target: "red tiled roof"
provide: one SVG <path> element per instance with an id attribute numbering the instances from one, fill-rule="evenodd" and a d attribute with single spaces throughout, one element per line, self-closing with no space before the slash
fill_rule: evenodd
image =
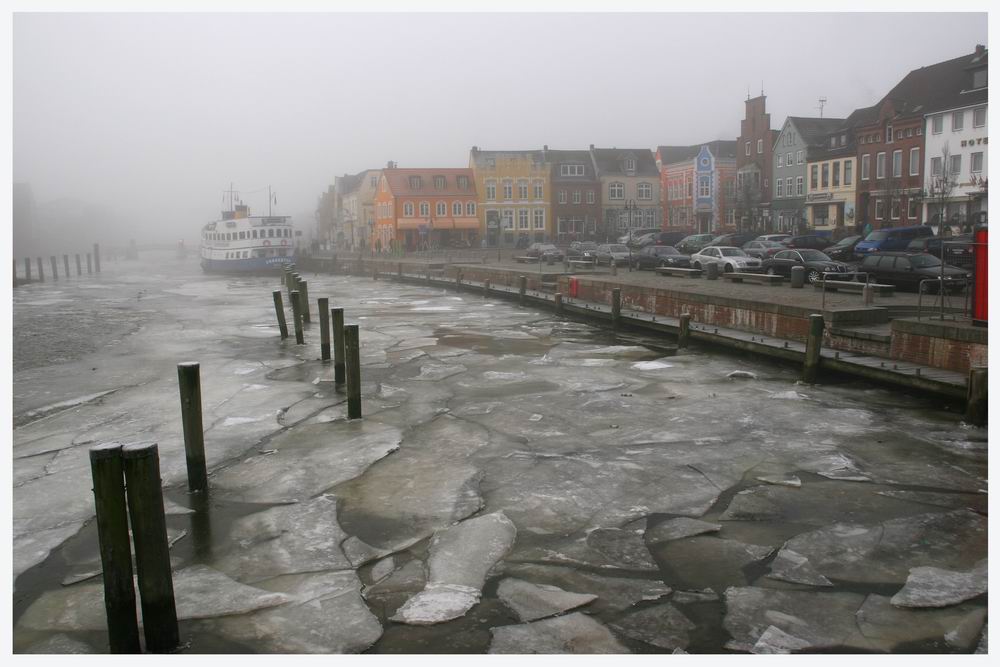
<path id="1" fill-rule="evenodd" d="M 397 169 L 384 169 L 383 173 L 394 196 L 425 196 L 430 197 L 442 195 L 447 196 L 477 196 L 472 168 L 419 168 Z M 468 180 L 468 189 L 459 188 L 457 182 L 457 176 L 466 176 Z M 418 176 L 421 180 L 421 185 L 417 190 L 410 186 L 410 176 Z M 444 188 L 435 187 L 435 176 L 444 177 Z"/>

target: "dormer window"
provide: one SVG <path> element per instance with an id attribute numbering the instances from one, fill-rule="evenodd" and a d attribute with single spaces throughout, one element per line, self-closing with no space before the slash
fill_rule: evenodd
<path id="1" fill-rule="evenodd" d="M 492 169 L 496 168 L 496 163 L 495 158 L 487 158 L 487 166 Z"/>
<path id="2" fill-rule="evenodd" d="M 463 175 L 457 177 L 457 182 L 459 189 L 466 190 L 468 189 L 469 182 L 468 181 L 468 177 Z"/>
<path id="3" fill-rule="evenodd" d="M 435 189 L 444 189 L 446 180 L 444 176 L 440 175 L 436 175 L 434 178 L 434 185 Z"/>
<path id="4" fill-rule="evenodd" d="M 626 171 L 629 172 L 635 171 L 635 158 L 626 158 L 624 161 L 624 166 Z"/>
<path id="5" fill-rule="evenodd" d="M 422 180 L 420 176 L 409 176 L 409 185 L 410 189 L 417 190 L 421 188 L 422 184 Z"/>
<path id="6" fill-rule="evenodd" d="M 985 88 L 988 84 L 988 70 L 984 68 L 974 71 L 972 74 L 972 88 L 975 89 Z"/>

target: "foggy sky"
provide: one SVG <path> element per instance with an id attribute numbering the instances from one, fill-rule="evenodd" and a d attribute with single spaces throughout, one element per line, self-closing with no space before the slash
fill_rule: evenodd
<path id="1" fill-rule="evenodd" d="M 390 159 L 402 166 L 467 166 L 469 148 L 514 149 L 658 146 L 737 138 L 748 88 L 756 96 L 763 85 L 775 130 L 787 115 L 814 116 L 819 96 L 828 98 L 824 116 L 843 117 L 857 107 L 872 105 L 911 69 L 972 52 L 977 43 L 987 44 L 986 14 L 203 14 L 194 14 L 15 14 L 13 24 L 13 181 L 29 183 L 38 202 L 70 197 L 106 207 L 135 224 L 138 242 L 196 239 L 201 225 L 218 216 L 223 192 L 231 181 L 245 193 L 272 185 L 278 196 L 275 211 L 311 225 L 317 196 L 340 174 L 381 167 Z M 266 194 L 243 195 L 256 213 L 266 206 Z"/>

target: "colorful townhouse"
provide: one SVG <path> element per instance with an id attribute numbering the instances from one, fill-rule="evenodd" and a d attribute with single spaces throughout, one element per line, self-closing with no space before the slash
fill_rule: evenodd
<path id="1" fill-rule="evenodd" d="M 374 229 L 374 200 L 379 178 L 380 170 L 370 169 L 357 174 L 343 177 L 343 181 L 334 186 L 341 188 L 338 221 L 340 232 L 338 245 L 349 250 L 371 248 L 373 241 L 372 236 Z"/>
<path id="2" fill-rule="evenodd" d="M 745 117 L 741 122 L 736 153 L 736 194 L 737 222 L 739 229 L 763 232 L 773 231 L 771 221 L 773 148 L 779 133 L 771 128 L 770 114 L 766 112 L 766 96 L 762 94 L 754 98 L 748 97 L 745 102 Z"/>
<path id="3" fill-rule="evenodd" d="M 842 124 L 829 131 L 808 154 L 806 159 L 807 175 L 805 182 L 806 201 L 805 206 L 806 223 L 809 231 L 840 238 L 856 232 L 856 189 L 858 177 L 856 140 L 854 129 L 859 123 L 867 123 L 875 111 L 874 107 L 855 110 Z"/>
<path id="4" fill-rule="evenodd" d="M 598 221 L 601 219 L 601 186 L 590 151 L 586 150 L 548 150 L 546 146 L 545 157 L 550 166 L 550 178 L 552 198 L 551 204 L 556 233 L 554 239 L 556 243 L 564 244 L 577 240 L 597 240 Z"/>
<path id="5" fill-rule="evenodd" d="M 473 145 L 469 157 L 469 165 L 479 197 L 480 233 L 484 235 L 489 245 L 513 246 L 520 238 L 536 241 L 552 240 L 554 234 L 550 200 L 550 168 L 546 161 L 545 150 L 503 151 L 484 151 Z"/>
<path id="6" fill-rule="evenodd" d="M 665 223 L 664 228 L 670 231 L 681 231 L 693 233 L 722 233 L 736 230 L 736 156 L 737 142 L 733 140 L 719 140 L 703 144 L 690 146 L 659 146 L 655 154 L 656 164 L 659 170 Z"/>
<path id="7" fill-rule="evenodd" d="M 806 188 L 807 162 L 815 152 L 822 149 L 824 141 L 829 134 L 843 125 L 845 119 L 788 117 L 785 121 L 772 150 L 774 158 L 771 171 L 771 180 L 773 184 L 773 194 L 771 206 L 772 227 L 780 232 L 795 233 L 806 233 Z"/>
<path id="8" fill-rule="evenodd" d="M 426 248 L 447 247 L 456 243 L 478 245 L 480 234 L 480 220 L 478 214 L 478 198 L 472 169 L 463 168 L 419 168 L 401 169 L 392 162 L 381 172 L 373 202 L 375 215 L 373 245 L 376 252 L 398 247 L 411 251 Z"/>
<path id="9" fill-rule="evenodd" d="M 603 225 L 599 225 L 598 236 L 610 241 L 632 230 L 646 228 L 663 228 L 662 200 L 660 190 L 660 177 L 653 152 L 649 149 L 596 148 L 591 144 L 590 151 L 602 192 Z"/>

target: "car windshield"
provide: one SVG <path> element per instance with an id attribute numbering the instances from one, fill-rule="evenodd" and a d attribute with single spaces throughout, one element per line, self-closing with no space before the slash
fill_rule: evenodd
<path id="1" fill-rule="evenodd" d="M 735 256 L 747 256 L 741 249 L 732 247 L 725 247 L 720 249 L 722 256 L 728 256 L 726 257 Z"/>
<path id="2" fill-rule="evenodd" d="M 582 250 L 593 250 L 598 246 L 592 242 L 577 242 L 575 245 L 576 248 Z"/>
<path id="3" fill-rule="evenodd" d="M 941 262 L 938 258 L 931 255 L 915 255 L 910 257 L 910 263 L 915 268 L 924 268 L 940 266 Z"/>
<path id="4" fill-rule="evenodd" d="M 612 245 L 608 246 L 609 252 L 624 252 L 622 253 L 628 252 L 628 248 L 624 245 L 615 244 L 617 245 Z"/>
<path id="5" fill-rule="evenodd" d="M 870 233 L 865 240 L 868 241 L 877 241 L 886 240 L 889 236 L 889 231 L 876 231 Z"/>
<path id="6" fill-rule="evenodd" d="M 799 253 L 804 261 L 833 261 L 825 254 L 817 250 L 812 250 L 806 249 L 804 250 L 800 250 Z"/>
<path id="7" fill-rule="evenodd" d="M 539 251 L 540 250 L 547 251 L 553 251 L 557 250 L 554 245 L 548 244 L 543 244 L 538 246 Z"/>
<path id="8" fill-rule="evenodd" d="M 862 238 L 859 236 L 851 236 L 841 239 L 836 245 L 836 247 L 841 247 L 850 245 L 856 241 Z"/>
<path id="9" fill-rule="evenodd" d="M 672 255 L 681 254 L 674 247 L 670 246 L 656 246 L 654 252 L 658 255 Z"/>

